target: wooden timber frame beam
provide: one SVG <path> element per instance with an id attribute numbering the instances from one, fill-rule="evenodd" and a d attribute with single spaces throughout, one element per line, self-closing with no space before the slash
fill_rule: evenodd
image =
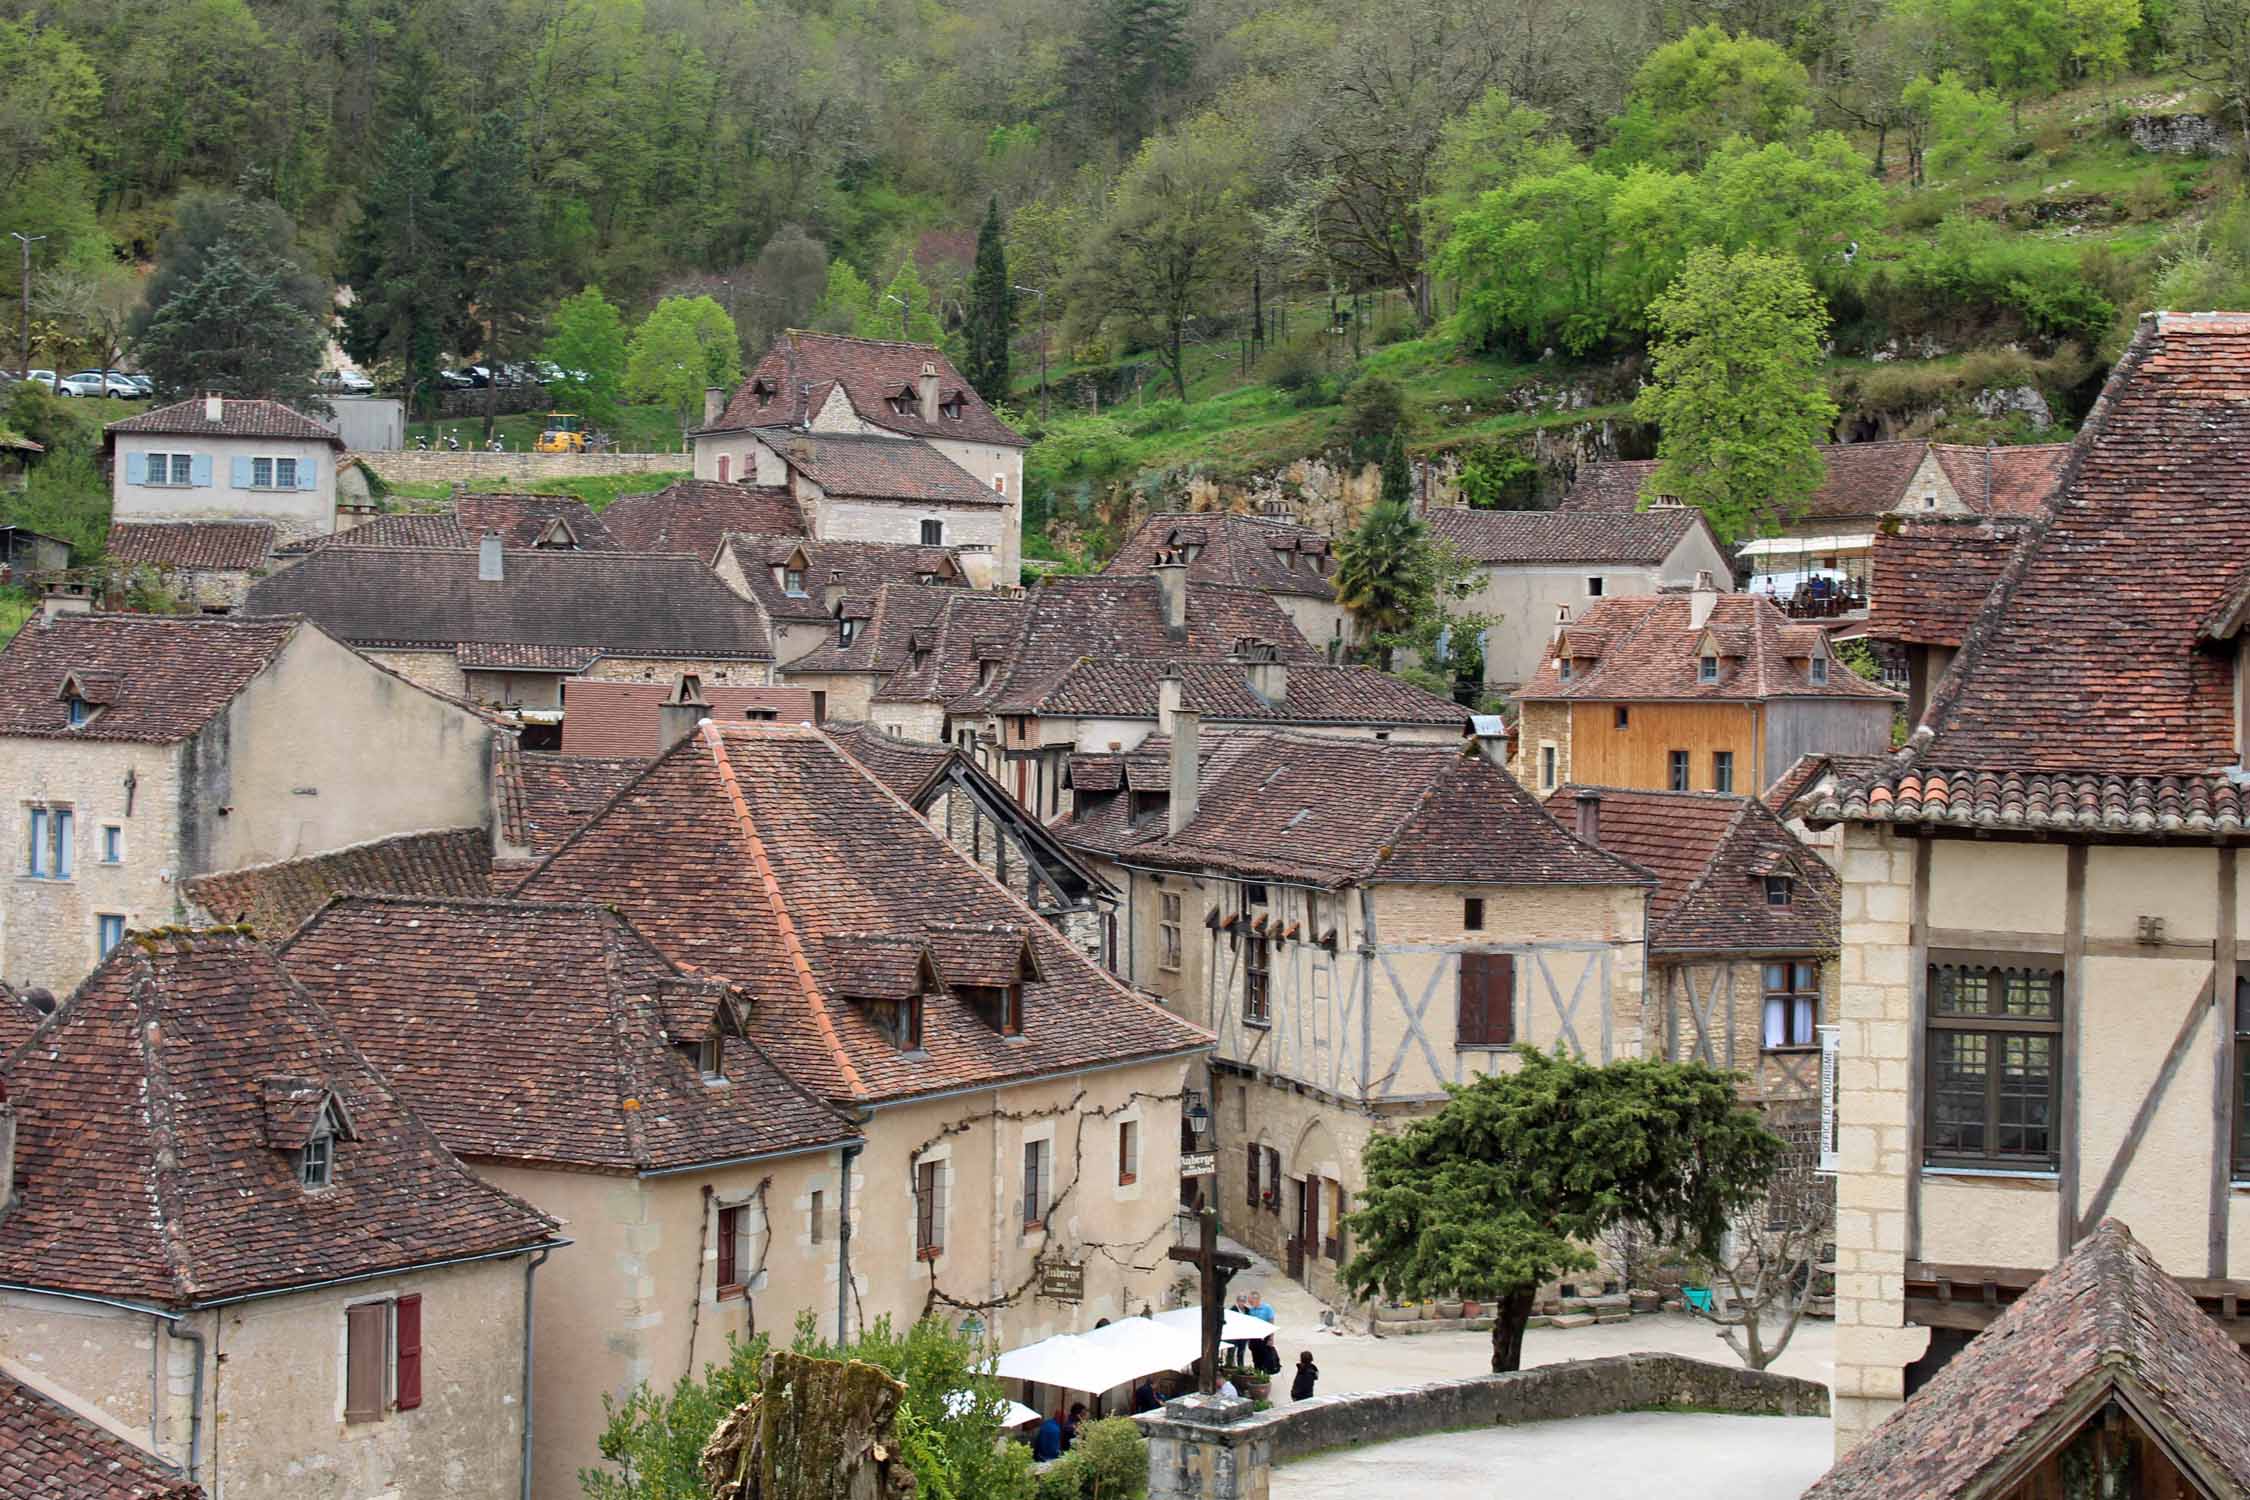
<path id="1" fill-rule="evenodd" d="M 1911 1324 L 1976 1331 L 1989 1326 L 2045 1273 L 2041 1268 L 2003 1267 L 1909 1261 L 1905 1269 L 1905 1318 Z M 2250 1281 L 2213 1278 L 2174 1277 L 2174 1281 L 2239 1345 L 2250 1347 Z"/>

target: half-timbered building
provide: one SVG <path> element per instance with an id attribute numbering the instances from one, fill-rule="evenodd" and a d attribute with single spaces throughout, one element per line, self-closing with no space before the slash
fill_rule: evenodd
<path id="1" fill-rule="evenodd" d="M 1274 1259 L 1319 1296 L 1348 1300 L 1337 1274 L 1350 1252 L 1341 1223 L 1363 1185 L 1361 1154 L 1371 1135 L 1443 1104 L 1445 1086 L 1512 1066 L 1518 1042 L 1601 1060 L 1641 1055 L 1646 871 L 1575 837 L 1494 765 L 1460 748 L 1258 731 L 1205 737 L 1193 712 L 1176 714 L 1169 735 L 1120 754 L 1076 757 L 1077 810 L 1056 829 L 1124 891 L 1119 949 L 1126 977 L 1218 1035 L 1210 1080 L 1217 1135 L 1217 1190 L 1227 1233 Z"/>
<path id="2" fill-rule="evenodd" d="M 1801 814 L 1841 829 L 1843 890 L 1836 1144 L 1839 1193 L 1835 1409 L 1838 1450 L 1849 1451 L 2013 1299 L 2114 1213 L 2240 1343 L 2250 1342 L 2240 1300 L 2250 1296 L 2250 998 L 2241 943 L 2249 913 L 2237 860 L 2250 831 L 2244 772 L 2250 747 L 2250 572 L 2241 561 L 2250 521 L 2250 316 L 2151 314 L 2142 323 L 2075 442 L 2052 510 L 2008 562 L 1906 747 L 1869 767 L 1840 762 L 1797 800 Z"/>

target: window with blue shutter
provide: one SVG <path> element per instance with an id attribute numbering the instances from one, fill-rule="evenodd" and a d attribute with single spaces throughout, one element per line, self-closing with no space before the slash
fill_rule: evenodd
<path id="1" fill-rule="evenodd" d="M 125 917 L 119 914 L 99 914 L 97 918 L 99 955 L 105 959 L 121 942 L 125 928 Z"/>
<path id="2" fill-rule="evenodd" d="M 199 453 L 192 455 L 192 485 L 200 487 L 210 487 L 213 482 L 213 464 L 212 455 Z"/>
<path id="3" fill-rule="evenodd" d="M 252 460 L 245 456 L 238 456 L 231 459 L 230 472 L 230 481 L 233 488 L 246 490 L 253 487 L 253 475 Z"/>
<path id="4" fill-rule="evenodd" d="M 300 490 L 309 490 L 317 489 L 319 464 L 317 459 L 299 458 L 296 462 L 297 483 Z"/>

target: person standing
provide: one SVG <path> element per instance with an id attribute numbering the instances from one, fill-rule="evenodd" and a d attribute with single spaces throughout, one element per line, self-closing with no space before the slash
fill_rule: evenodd
<path id="1" fill-rule="evenodd" d="M 1032 1444 L 1032 1455 L 1035 1462 L 1048 1462 L 1061 1458 L 1063 1451 L 1063 1425 L 1053 1416 L 1049 1414 L 1039 1425 Z"/>
<path id="2" fill-rule="evenodd" d="M 1310 1349 L 1301 1352 L 1292 1382 L 1291 1397 L 1293 1401 L 1309 1400 L 1314 1394 L 1319 1372 Z"/>
<path id="3" fill-rule="evenodd" d="M 1082 1402 L 1072 1405 L 1062 1427 L 1062 1446 L 1066 1453 L 1074 1446 L 1087 1413 L 1087 1408 Z"/>

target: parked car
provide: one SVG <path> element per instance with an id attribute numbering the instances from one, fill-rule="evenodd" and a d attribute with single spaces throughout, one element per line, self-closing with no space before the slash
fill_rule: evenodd
<path id="1" fill-rule="evenodd" d="M 122 377 L 132 383 L 142 398 L 152 398 L 155 393 L 155 384 L 152 378 L 144 374 L 134 373 Z"/>
<path id="2" fill-rule="evenodd" d="M 465 372 L 452 369 L 440 369 L 437 373 L 438 382 L 444 388 L 450 390 L 463 390 L 473 388 L 476 382 Z"/>
<path id="3" fill-rule="evenodd" d="M 492 371 L 486 366 L 479 364 L 465 367 L 464 371 L 474 388 L 487 388 L 493 384 Z"/>
<path id="4" fill-rule="evenodd" d="M 370 394 L 375 390 L 374 382 L 364 374 L 354 369 L 346 368 L 323 372 L 318 382 L 323 389 L 349 395 L 361 395 Z"/>
<path id="5" fill-rule="evenodd" d="M 142 394 L 141 389 L 122 373 L 89 370 L 75 373 L 68 380 L 75 382 L 93 382 L 92 394 L 103 394 L 122 399 L 138 399 Z"/>
<path id="6" fill-rule="evenodd" d="M 52 370 L 44 369 L 32 369 L 25 373 L 23 378 L 29 381 L 41 384 L 52 390 L 56 387 L 57 380 L 56 373 Z"/>
<path id="7" fill-rule="evenodd" d="M 69 397 L 96 397 L 103 394 L 104 384 L 102 377 L 98 373 L 76 374 L 64 377 L 55 382 L 55 391 L 58 396 Z"/>

